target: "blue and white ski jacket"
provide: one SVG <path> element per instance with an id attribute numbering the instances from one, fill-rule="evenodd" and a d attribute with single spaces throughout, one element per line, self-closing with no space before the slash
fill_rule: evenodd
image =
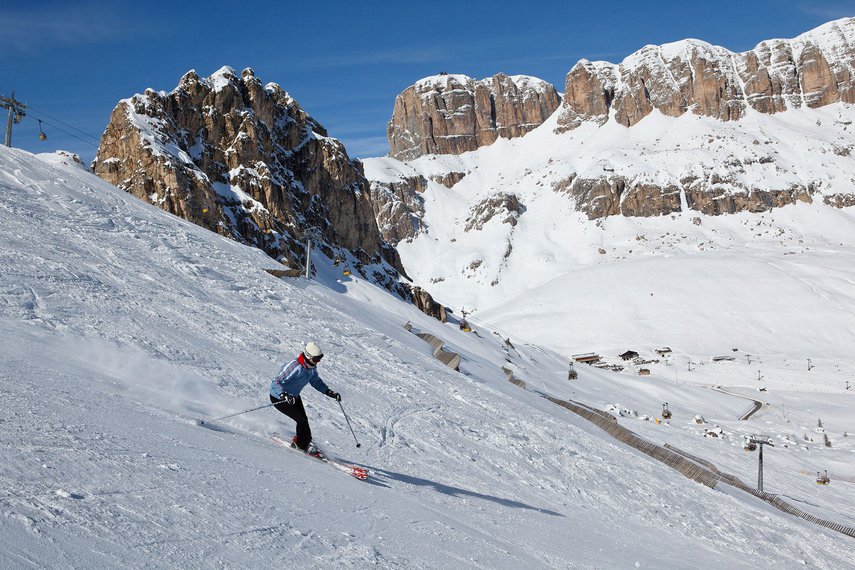
<path id="1" fill-rule="evenodd" d="M 315 389 L 324 394 L 328 391 L 328 387 L 320 377 L 316 368 L 307 366 L 302 353 L 298 358 L 284 365 L 276 377 L 272 380 L 270 388 L 270 394 L 281 400 L 283 394 L 298 395 L 307 384 L 311 384 Z"/>

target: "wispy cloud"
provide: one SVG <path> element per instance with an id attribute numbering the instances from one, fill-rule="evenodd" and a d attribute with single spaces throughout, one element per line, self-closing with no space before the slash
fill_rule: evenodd
<path id="1" fill-rule="evenodd" d="M 847 17 L 851 17 L 855 16 L 855 1 L 835 1 L 816 0 L 812 1 L 803 1 L 798 3 L 798 8 L 805 13 L 828 20 L 832 20 Z"/>
<path id="2" fill-rule="evenodd" d="M 96 44 L 121 37 L 129 31 L 117 18 L 94 5 L 86 6 L 65 6 L 60 5 L 49 8 L 12 10 L 5 11 L 0 18 L 0 55 L 31 55 L 49 48 Z"/>
<path id="3" fill-rule="evenodd" d="M 418 64 L 438 62 L 447 59 L 448 55 L 443 49 L 429 48 L 422 49 L 400 50 L 354 53 L 349 52 L 333 56 L 311 59 L 304 59 L 298 67 L 336 67 L 396 64 Z"/>

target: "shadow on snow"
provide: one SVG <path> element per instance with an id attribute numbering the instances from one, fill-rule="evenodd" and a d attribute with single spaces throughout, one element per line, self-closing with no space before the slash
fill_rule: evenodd
<path id="1" fill-rule="evenodd" d="M 538 508 L 515 500 L 503 498 L 459 488 L 443 484 L 430 480 L 386 470 L 368 467 L 373 475 L 381 475 L 393 480 L 413 485 L 427 487 L 432 487 L 437 491 L 443 494 L 454 497 L 470 497 L 489 501 L 507 507 L 530 510 L 554 516 L 564 517 L 565 515 L 548 509 Z M 386 486 L 381 483 L 375 482 L 375 484 Z"/>

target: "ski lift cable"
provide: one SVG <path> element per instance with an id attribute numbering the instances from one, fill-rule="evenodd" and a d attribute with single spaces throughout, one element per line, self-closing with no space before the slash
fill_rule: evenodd
<path id="1" fill-rule="evenodd" d="M 34 108 L 32 106 L 28 106 L 28 111 L 34 111 L 44 116 L 70 128 L 92 139 L 100 142 L 100 139 L 72 125 L 58 119 L 44 112 Z"/>
<path id="2" fill-rule="evenodd" d="M 616 381 L 593 369 L 587 371 L 587 372 L 601 379 L 611 383 L 623 389 L 634 393 L 641 397 L 657 404 L 661 404 L 659 399 L 624 385 Z M 529 344 L 528 342 L 510 333 L 492 325 L 487 324 L 479 319 L 468 316 L 469 320 L 480 325 L 484 328 L 494 330 L 503 334 L 507 337 L 516 341 L 521 344 Z M 552 350 L 541 346 L 536 346 L 535 348 L 560 360 L 569 363 L 568 359 Z M 776 454 L 776 457 L 781 457 L 792 465 L 798 462 L 794 459 L 785 454 Z M 813 469 L 819 471 L 826 471 L 804 458 L 803 457 L 804 464 L 808 465 Z M 669 408 L 673 409 L 692 416 L 691 412 L 669 403 Z M 732 431 L 736 431 L 727 422 L 717 422 L 722 426 Z M 834 476 L 833 472 L 828 475 Z"/>
<path id="3" fill-rule="evenodd" d="M 628 391 L 635 393 L 640 396 L 644 397 L 651 401 L 658 402 L 654 397 L 645 394 L 632 389 L 610 379 L 594 370 L 590 370 L 589 373 L 604 380 L 612 383 Z M 786 454 L 775 454 L 776 458 L 782 458 L 786 462 L 801 467 L 797 459 L 793 458 Z M 815 464 L 809 461 L 805 458 L 802 458 L 803 463 L 808 466 L 817 471 L 825 471 L 826 469 Z M 719 421 L 717 424 L 733 432 L 737 431 L 728 422 Z M 691 415 L 691 413 L 669 403 L 668 407 Z M 837 478 L 841 478 L 833 473 L 829 472 L 829 476 Z"/>
<path id="4" fill-rule="evenodd" d="M 616 385 L 627 390 L 647 398 L 652 401 L 657 401 L 656 399 L 645 394 L 636 391 L 628 387 L 622 385 L 616 382 L 593 370 L 589 370 L 590 373 L 604 380 L 611 382 Z M 717 423 L 731 431 L 735 432 L 738 431 L 731 426 L 728 422 L 718 421 Z M 793 464 L 797 463 L 797 460 L 781 453 L 779 456 L 785 458 L 785 460 Z M 822 471 L 825 470 L 803 458 L 804 462 L 816 470 Z M 675 406 L 669 403 L 669 407 L 688 414 L 690 413 Z"/>
<path id="5" fill-rule="evenodd" d="M 45 120 L 40 120 L 33 117 L 29 117 L 46 125 L 65 134 L 74 138 L 88 145 L 98 148 L 99 145 L 95 144 L 90 141 L 81 138 Z"/>
<path id="6" fill-rule="evenodd" d="M 809 466 L 814 470 L 820 472 L 827 470 L 816 465 L 804 458 L 800 461 L 785 454 L 775 454 L 776 460 L 780 459 L 792 466 L 798 467 L 802 471 L 804 466 Z M 829 472 L 829 476 L 836 476 L 832 473 Z"/>

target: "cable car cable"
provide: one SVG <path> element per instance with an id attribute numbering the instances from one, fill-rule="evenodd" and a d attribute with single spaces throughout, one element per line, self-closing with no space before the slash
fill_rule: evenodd
<path id="1" fill-rule="evenodd" d="M 98 148 L 100 146 L 97 144 L 95 144 L 90 141 L 83 139 L 48 122 L 43 120 L 35 119 L 33 116 L 32 119 L 43 123 L 51 127 L 88 145 Z"/>
<path id="2" fill-rule="evenodd" d="M 94 136 L 70 124 L 64 122 L 44 112 L 34 108 L 32 106 L 28 106 L 28 110 L 36 112 L 46 117 L 75 130 L 82 134 L 95 140 L 100 142 L 100 138 Z"/>

